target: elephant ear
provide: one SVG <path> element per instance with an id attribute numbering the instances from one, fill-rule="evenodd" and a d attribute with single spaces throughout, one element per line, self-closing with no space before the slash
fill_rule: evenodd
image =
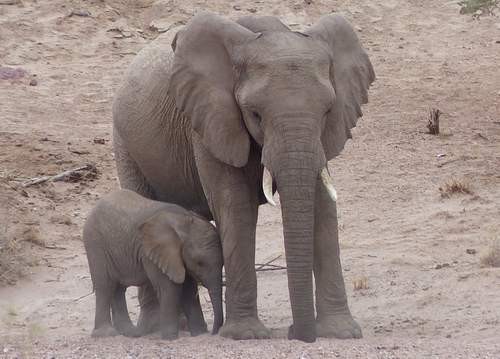
<path id="1" fill-rule="evenodd" d="M 255 33 L 266 32 L 287 32 L 291 30 L 277 18 L 273 16 L 262 16 L 248 15 L 239 18 L 236 22 L 241 25 Z"/>
<path id="2" fill-rule="evenodd" d="M 368 103 L 368 95 L 367 90 L 375 79 L 375 74 L 371 63 L 351 25 L 340 15 L 333 14 L 324 16 L 313 26 L 304 33 L 325 43 L 330 51 L 332 62 L 330 77 L 336 93 L 335 103 L 327 119 L 322 137 L 322 141 L 328 161 L 341 153 L 347 139 L 352 138 L 351 129 L 355 127 L 358 119 L 362 116 L 361 105 Z"/>
<path id="3" fill-rule="evenodd" d="M 185 269 L 182 257 L 182 242 L 176 231 L 172 228 L 168 221 L 168 214 L 164 212 L 160 212 L 148 219 L 140 226 L 139 230 L 141 234 L 142 243 L 145 256 L 151 260 L 155 265 L 175 283 L 183 283 L 185 279 Z"/>
<path id="4" fill-rule="evenodd" d="M 236 54 L 235 48 L 260 36 L 234 22 L 210 13 L 199 13 L 190 20 L 183 30 L 178 32 L 172 44 L 174 51 L 174 58 L 169 88 L 169 93 L 175 100 L 177 108 L 190 118 L 193 130 L 200 136 L 203 144 L 216 158 L 232 166 L 241 167 L 247 163 L 250 146 L 250 140 L 234 96 L 234 82 L 233 59 Z"/>

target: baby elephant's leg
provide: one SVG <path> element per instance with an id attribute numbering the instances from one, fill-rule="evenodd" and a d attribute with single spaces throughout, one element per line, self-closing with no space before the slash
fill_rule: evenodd
<path id="1" fill-rule="evenodd" d="M 179 331 L 179 314 L 181 302 L 182 290 L 182 284 L 177 284 L 170 280 L 168 276 L 162 273 L 157 266 L 148 260 L 144 260 L 143 262 L 145 270 L 150 281 L 158 296 L 160 312 L 160 330 L 162 339 L 177 339 Z"/>
<path id="2" fill-rule="evenodd" d="M 108 285 L 106 286 L 100 286 L 95 288 L 96 302 L 95 321 L 95 325 L 91 335 L 93 337 L 101 337 L 114 336 L 119 334 L 112 325 L 111 320 L 111 313 L 110 315 L 112 297 L 114 292 L 114 285 Z"/>
<path id="3" fill-rule="evenodd" d="M 111 305 L 112 311 L 112 318 L 113 324 L 116 330 L 121 334 L 130 337 L 137 337 L 141 335 L 139 330 L 133 325 L 130 319 L 126 302 L 126 298 L 125 295 L 126 291 L 126 287 L 118 285 L 113 296 Z"/>
<path id="4" fill-rule="evenodd" d="M 140 287 L 138 293 L 138 297 L 140 305 L 140 312 L 139 317 L 137 323 L 137 327 L 141 334 L 145 335 L 159 330 L 159 316 L 160 312 L 158 299 L 157 294 L 150 282 Z"/>
<path id="5" fill-rule="evenodd" d="M 197 284 L 195 280 L 190 276 L 186 274 L 185 282 L 183 283 L 182 298 L 182 304 L 183 310 L 187 318 L 187 322 L 189 330 L 192 336 L 196 336 L 207 332 L 207 325 L 204 318 L 199 299 Z"/>
<path id="6" fill-rule="evenodd" d="M 160 330 L 162 339 L 166 339 L 170 340 L 178 338 L 179 328 L 179 309 L 182 292 L 182 285 L 174 283 L 169 280 L 165 283 L 159 286 L 158 290 L 160 305 Z"/>

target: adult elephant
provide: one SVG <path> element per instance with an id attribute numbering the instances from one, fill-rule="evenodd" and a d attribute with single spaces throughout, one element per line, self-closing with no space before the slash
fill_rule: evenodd
<path id="1" fill-rule="evenodd" d="M 138 192 L 153 199 L 176 203 L 216 221 L 222 239 L 226 281 L 226 321 L 219 334 L 236 339 L 265 338 L 270 334 L 258 318 L 255 264 L 255 238 L 258 206 L 272 199 L 272 191 L 278 189 L 281 201 L 289 290 L 293 319 L 288 336 L 311 343 L 318 336 L 345 338 L 361 338 L 361 329 L 352 317 L 347 302 L 339 254 L 335 193 L 327 169 L 327 161 L 339 154 L 361 114 L 360 105 L 367 102 L 367 90 L 375 76 L 370 62 L 351 26 L 339 15 L 326 15 L 304 33 L 293 32 L 274 17 L 243 17 L 237 23 L 209 13 L 200 13 L 175 35 L 160 37 L 139 53 L 131 65 L 123 85 L 116 96 L 113 109 L 115 154 L 121 186 Z M 151 287 L 140 294 L 144 307 L 152 300 Z M 145 310 L 139 320 L 146 321 L 155 315 Z M 316 318 L 313 294 L 313 270 L 316 284 Z"/>

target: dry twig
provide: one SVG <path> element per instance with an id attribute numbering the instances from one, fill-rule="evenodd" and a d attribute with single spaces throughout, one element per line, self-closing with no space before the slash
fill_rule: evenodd
<path id="1" fill-rule="evenodd" d="M 75 182 L 84 179 L 94 179 L 97 175 L 97 171 L 96 167 L 92 164 L 88 164 L 83 166 L 72 169 L 58 174 L 53 176 L 45 176 L 33 178 L 23 183 L 22 187 L 26 188 L 27 187 L 43 183 L 50 181 L 57 182 L 55 181 Z"/>

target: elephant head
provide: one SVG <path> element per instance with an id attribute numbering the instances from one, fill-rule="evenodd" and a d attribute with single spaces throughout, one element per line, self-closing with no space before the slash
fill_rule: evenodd
<path id="1" fill-rule="evenodd" d="M 375 77 L 371 63 L 348 22 L 338 15 L 326 15 L 304 33 L 293 32 L 274 17 L 245 17 L 237 23 L 209 13 L 197 14 L 176 36 L 172 45 L 175 53 L 170 85 L 170 93 L 179 109 L 190 117 L 193 129 L 206 149 L 219 160 L 231 166 L 244 167 L 248 161 L 251 142 L 255 142 L 260 146 L 263 169 L 263 190 L 268 200 L 272 202 L 272 184 L 275 183 L 281 199 L 289 288 L 295 337 L 307 341 L 315 339 L 313 287 L 312 283 L 315 189 L 319 178 L 335 201 L 336 197 L 327 168 L 327 161 L 339 154 L 361 115 L 361 105 L 367 102 L 367 90 Z"/>
<path id="2" fill-rule="evenodd" d="M 163 273 L 167 275 L 172 281 L 179 284 L 184 282 L 186 271 L 195 279 L 208 289 L 214 314 L 213 334 L 216 334 L 223 323 L 222 284 L 222 269 L 223 263 L 220 239 L 214 227 L 209 222 L 193 213 L 188 216 L 183 213 L 179 214 L 170 212 L 159 212 L 143 223 L 140 228 L 143 247 L 145 255 L 157 265 Z"/>

